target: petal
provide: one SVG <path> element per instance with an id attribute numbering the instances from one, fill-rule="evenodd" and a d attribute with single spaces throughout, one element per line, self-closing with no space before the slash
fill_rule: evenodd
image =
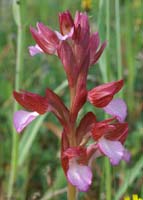
<path id="1" fill-rule="evenodd" d="M 68 37 L 68 35 L 62 35 L 60 32 L 56 31 L 55 32 L 56 34 L 59 39 L 59 40 L 63 41 L 67 39 Z"/>
<path id="2" fill-rule="evenodd" d="M 50 28 L 45 26 L 45 25 L 41 23 L 37 23 L 37 27 L 38 31 L 35 29 L 31 27 L 30 28 L 31 33 L 33 37 L 37 44 L 43 51 L 44 52 L 48 54 L 56 54 L 58 43 L 59 45 L 59 40 L 55 32 L 50 29 Z"/>
<path id="3" fill-rule="evenodd" d="M 123 82 L 124 84 L 123 80 L 118 80 L 120 81 L 111 82 L 100 85 L 94 88 L 88 92 L 88 98 L 89 102 L 93 104 L 93 105 L 97 107 L 102 108 L 109 104 L 113 98 L 113 97 L 123 86 Z"/>
<path id="4" fill-rule="evenodd" d="M 59 40 L 63 41 L 69 38 L 71 38 L 74 32 L 74 28 L 72 27 L 69 33 L 65 35 L 62 35 L 60 32 L 56 31 L 55 32 Z"/>
<path id="5" fill-rule="evenodd" d="M 100 39 L 99 34 L 100 33 L 96 32 L 94 33 L 90 36 L 89 47 L 91 51 L 91 54 L 95 53 L 97 50 L 100 43 Z"/>
<path id="6" fill-rule="evenodd" d="M 70 164 L 69 168 L 67 172 L 67 176 L 70 183 L 78 188 L 78 190 L 83 191 L 83 192 L 87 191 L 92 182 L 92 173 L 90 167 L 89 167 L 85 165 L 82 165 L 78 164 L 75 160 L 73 163 L 73 160 Z"/>
<path id="7" fill-rule="evenodd" d="M 103 138 L 99 139 L 98 144 L 99 147 L 102 153 L 103 153 L 108 157 L 109 157 L 110 160 L 113 165 L 115 165 L 119 164 L 120 160 L 123 158 L 124 152 L 124 148 L 122 144 L 120 143 L 122 142 L 116 141 L 111 141 L 106 139 L 102 137 Z"/>
<path id="8" fill-rule="evenodd" d="M 62 41 L 60 45 L 59 46 L 58 51 L 58 55 L 63 64 L 65 71 L 67 75 L 67 76 L 70 86 L 74 86 L 73 85 L 75 82 L 77 77 L 76 72 L 77 74 L 76 65 L 75 56 L 74 56 L 72 48 L 67 41 Z"/>
<path id="9" fill-rule="evenodd" d="M 29 112 L 21 110 L 20 110 L 16 112 L 15 111 L 13 120 L 14 126 L 15 128 L 18 133 L 19 133 L 29 124 L 39 115 L 37 112 Z"/>
<path id="10" fill-rule="evenodd" d="M 110 130 L 109 132 L 107 131 L 104 135 L 105 138 L 109 140 L 115 141 L 119 141 L 123 144 L 125 141 L 127 137 L 128 133 L 128 123 L 124 122 L 125 123 L 118 123 L 120 122 L 113 124 L 114 128 L 115 129 Z"/>
<path id="11" fill-rule="evenodd" d="M 93 126 L 92 131 L 92 136 L 95 141 L 96 141 L 103 136 L 107 135 L 109 132 L 109 136 L 112 132 L 115 133 L 116 129 L 116 128 L 113 123 L 112 125 L 111 122 L 115 119 L 113 118 L 109 118 L 111 119 L 104 120 L 100 122 L 96 122 Z"/>
<path id="12" fill-rule="evenodd" d="M 16 92 L 15 90 L 13 93 L 14 97 L 18 103 L 26 109 L 31 111 L 35 111 L 40 114 L 43 114 L 48 111 L 48 101 L 47 97 L 40 96 L 39 94 L 34 93 L 26 91 Z"/>
<path id="13" fill-rule="evenodd" d="M 98 60 L 102 54 L 107 44 L 107 42 L 106 41 L 102 43 L 100 48 L 99 49 L 94 55 L 90 62 L 91 66 L 93 64 L 96 64 Z"/>
<path id="14" fill-rule="evenodd" d="M 28 47 L 30 55 L 32 56 L 36 56 L 35 55 L 40 53 L 44 53 L 42 49 L 36 44 L 35 46 L 30 46 Z"/>
<path id="15" fill-rule="evenodd" d="M 63 36 L 64 35 L 68 35 L 71 30 L 71 29 L 74 25 L 74 23 L 71 15 L 69 11 L 65 11 L 65 12 L 59 14 L 60 29 Z"/>
<path id="16" fill-rule="evenodd" d="M 64 127 L 66 127 L 67 124 L 69 124 L 70 117 L 69 116 L 69 111 L 65 105 L 64 104 L 60 97 L 55 93 L 51 90 L 47 88 L 46 91 L 46 97 L 48 100 L 48 111 L 50 111 L 54 113 L 57 117 L 63 126 Z"/>
<path id="17" fill-rule="evenodd" d="M 87 157 L 86 148 L 81 146 L 73 147 L 69 147 L 68 134 L 68 133 L 64 131 L 66 130 L 64 130 L 62 134 L 62 155 L 61 159 L 62 161 L 62 166 L 66 175 L 67 172 L 69 167 L 69 160 L 71 164 L 71 160 L 75 160 L 75 158 L 78 159 L 79 162 L 84 163 L 87 161 Z"/>
<path id="18" fill-rule="evenodd" d="M 90 136 L 92 128 L 96 121 L 96 117 L 92 112 L 88 112 L 81 120 L 79 125 L 76 131 L 77 143 L 78 144 L 82 143 L 81 142 L 82 140 L 83 142 L 85 138 L 86 139 Z"/>
<path id="19" fill-rule="evenodd" d="M 105 112 L 113 116 L 117 117 L 118 121 L 120 122 L 124 122 L 125 119 L 127 115 L 127 107 L 124 101 L 123 100 L 118 98 L 119 99 L 113 99 L 108 105 L 103 108 Z"/>
<path id="20" fill-rule="evenodd" d="M 82 13 L 77 11 L 75 15 L 74 23 L 75 25 L 75 38 L 79 45 L 81 45 L 84 49 L 85 51 L 86 49 L 87 48 L 88 48 L 90 36 L 90 31 L 88 17 L 86 13 Z M 78 35 L 77 33 L 78 31 Z"/>
<path id="21" fill-rule="evenodd" d="M 89 44 L 90 54 L 90 65 L 92 65 L 96 63 L 100 57 L 104 50 L 106 46 L 107 41 L 106 43 L 106 41 L 101 44 L 100 48 L 99 49 L 100 40 L 98 32 L 96 32 L 92 34 L 90 38 Z"/>

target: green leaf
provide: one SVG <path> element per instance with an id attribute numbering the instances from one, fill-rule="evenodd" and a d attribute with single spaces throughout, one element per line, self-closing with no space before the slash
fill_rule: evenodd
<path id="1" fill-rule="evenodd" d="M 20 8 L 20 5 L 21 1 L 19 0 L 13 0 L 13 15 L 15 22 L 17 26 L 20 26 L 21 22 Z"/>

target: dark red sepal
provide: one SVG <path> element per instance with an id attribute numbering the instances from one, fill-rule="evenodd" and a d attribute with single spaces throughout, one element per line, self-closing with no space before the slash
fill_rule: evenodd
<path id="1" fill-rule="evenodd" d="M 67 108 L 63 103 L 60 97 L 51 90 L 47 88 L 46 91 L 46 96 L 48 100 L 49 104 L 49 111 L 53 112 L 59 120 L 64 127 L 68 125 L 69 123 L 69 112 Z"/>
<path id="2" fill-rule="evenodd" d="M 71 15 L 69 11 L 65 11 L 65 12 L 59 14 L 59 18 L 60 30 L 63 35 L 66 35 L 72 30 L 70 29 L 74 27 L 74 22 Z"/>
<path id="3" fill-rule="evenodd" d="M 80 144 L 85 135 L 86 136 L 88 133 L 89 135 L 91 131 L 93 126 L 96 122 L 96 117 L 92 112 L 88 112 L 81 120 L 76 132 L 77 142 L 77 144 Z"/>
<path id="4" fill-rule="evenodd" d="M 109 140 L 117 141 L 121 141 L 119 142 L 124 143 L 128 134 L 128 123 L 124 122 L 126 123 L 120 123 L 115 120 L 115 118 L 110 118 L 110 119 L 95 123 L 95 124 L 92 129 L 92 136 L 95 141 L 96 141 L 102 137 L 104 137 Z"/>
<path id="5" fill-rule="evenodd" d="M 95 141 L 96 141 L 107 134 L 107 133 L 111 133 L 110 132 L 115 130 L 115 128 L 113 124 L 112 125 L 113 121 L 113 118 L 109 118 L 111 119 L 100 121 L 102 122 L 96 122 L 94 125 L 92 129 L 92 136 Z"/>
<path id="6" fill-rule="evenodd" d="M 115 130 L 112 130 L 106 134 L 105 135 L 106 139 L 113 140 L 117 140 L 121 142 L 122 143 L 124 143 L 127 137 L 128 133 L 128 123 L 126 122 L 124 123 L 118 123 L 114 124 Z"/>
<path id="7" fill-rule="evenodd" d="M 59 41 L 58 37 L 57 37 L 55 32 L 50 29 L 42 24 L 43 23 L 39 23 L 37 24 L 38 30 L 38 31 L 35 29 L 31 27 L 30 26 L 30 31 L 34 39 L 38 45 L 45 53 L 50 54 L 56 54 L 57 47 L 59 43 Z"/>
<path id="8" fill-rule="evenodd" d="M 62 41 L 58 48 L 58 55 L 62 62 L 68 79 L 69 85 L 70 87 L 74 87 L 72 86 L 75 85 L 75 81 L 76 82 L 78 69 L 77 69 L 75 57 L 73 53 L 73 51 L 71 47 L 68 43 L 67 41 Z"/>
<path id="9" fill-rule="evenodd" d="M 65 174 L 66 174 L 67 171 L 69 166 L 69 160 L 74 158 L 78 163 L 83 164 L 87 163 L 87 149 L 84 147 L 80 147 L 81 146 L 77 147 L 70 147 L 64 151 L 63 150 L 61 158 L 62 164 L 62 166 L 64 170 Z"/>
<path id="10" fill-rule="evenodd" d="M 123 82 L 124 84 L 123 80 L 120 80 L 115 82 L 111 82 L 104 84 L 100 85 L 94 88 L 88 92 L 88 99 L 93 105 L 97 107 L 102 107 L 100 108 L 104 107 L 109 104 L 109 103 L 113 98 L 113 97 L 123 86 Z"/>
<path id="11" fill-rule="evenodd" d="M 45 97 L 43 97 L 38 94 L 33 93 L 25 91 L 18 92 L 14 91 L 13 93 L 14 97 L 18 103 L 26 109 L 31 111 L 35 111 L 40 114 L 45 114 L 43 113 L 47 112 L 48 108 L 48 99 Z"/>

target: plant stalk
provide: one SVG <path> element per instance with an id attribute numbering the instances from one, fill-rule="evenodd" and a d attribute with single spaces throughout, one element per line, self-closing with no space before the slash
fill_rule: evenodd
<path id="1" fill-rule="evenodd" d="M 118 80 L 123 78 L 122 75 L 123 77 L 122 62 L 121 47 L 121 35 L 120 31 L 121 33 L 120 28 L 120 7 L 119 0 L 115 0 L 115 20 L 116 24 L 115 22 L 116 32 L 116 43 L 117 55 L 116 53 L 117 61 L 117 76 Z M 123 96 L 123 91 L 121 90 L 119 96 L 120 94 L 121 99 Z"/>
<path id="2" fill-rule="evenodd" d="M 16 64 L 15 81 L 15 90 L 19 90 L 20 87 L 21 73 L 23 61 L 23 32 L 22 27 L 21 12 L 21 8 L 20 3 L 14 0 L 13 3 L 14 15 L 15 21 L 17 25 L 17 45 L 16 60 Z M 12 199 L 14 192 L 14 185 L 16 181 L 18 161 L 19 140 L 19 135 L 16 133 L 14 128 L 13 127 L 12 138 L 12 147 L 11 162 L 11 166 L 9 178 L 8 196 L 8 199 Z M 14 103 L 14 111 L 15 113 L 18 109 L 18 105 L 15 100 Z"/>
<path id="3" fill-rule="evenodd" d="M 76 188 L 77 187 L 75 187 L 69 183 L 68 182 L 68 186 L 67 199 L 70 200 L 77 200 L 77 193 L 78 195 Z"/>
<path id="4" fill-rule="evenodd" d="M 109 160 L 107 159 L 109 158 L 105 158 L 104 160 L 105 172 L 105 186 L 106 196 L 106 200 L 111 200 L 112 198 L 111 199 L 112 194 L 111 196 L 111 189 L 112 191 L 111 186 L 111 165 Z"/>
<path id="5" fill-rule="evenodd" d="M 115 0 L 115 14 L 116 24 L 115 22 L 116 28 L 116 40 L 117 56 L 117 63 L 118 75 L 118 79 L 122 78 L 122 65 L 121 50 L 121 42 L 120 27 L 120 14 L 119 10 L 120 12 L 119 0 Z"/>
<path id="6" fill-rule="evenodd" d="M 108 46 L 105 53 L 106 58 L 105 63 L 107 69 L 106 72 L 105 76 L 107 81 L 111 80 L 110 79 L 109 77 L 111 76 L 111 72 L 110 67 L 108 71 L 108 66 L 110 66 L 110 65 L 109 61 L 110 62 L 108 58 L 109 58 L 109 53 L 110 37 L 110 0 L 107 0 L 106 3 L 106 11 L 105 9 L 106 13 L 106 37 L 108 42 Z M 112 198 L 112 191 L 111 193 L 112 189 L 111 176 L 111 166 L 110 162 L 108 158 L 106 158 L 104 159 L 105 175 L 105 186 L 106 198 L 107 200 L 111 200 Z M 107 117 L 105 113 L 105 118 Z"/>
<path id="7" fill-rule="evenodd" d="M 132 12 L 131 5 L 129 0 L 127 0 L 125 6 L 126 4 L 126 16 L 125 20 L 126 24 L 126 55 L 128 71 L 127 82 L 127 103 L 129 111 L 129 119 L 130 121 L 134 120 L 133 116 L 134 116 L 132 113 L 135 107 L 135 103 L 134 90 L 134 85 L 136 73 L 134 59 L 135 61 L 134 54 L 134 49 L 132 39 L 132 22 L 131 24 L 132 16 Z"/>

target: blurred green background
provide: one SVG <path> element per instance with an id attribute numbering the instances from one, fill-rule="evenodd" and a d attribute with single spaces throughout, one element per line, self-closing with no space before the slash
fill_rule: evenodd
<path id="1" fill-rule="evenodd" d="M 5 199 L 10 191 L 11 161 L 11 154 L 14 150 L 16 154 L 15 164 L 16 170 L 12 191 L 14 199 L 18 200 L 31 199 L 41 199 L 62 200 L 66 199 L 66 181 L 60 165 L 60 146 L 59 133 L 61 129 L 60 125 L 56 119 L 50 114 L 41 118 L 29 127 L 19 136 L 15 140 L 13 135 L 16 134 L 13 129 L 12 119 L 15 102 L 12 95 L 17 77 L 16 73 L 17 53 L 18 35 L 21 34 L 21 46 L 19 83 L 19 88 L 44 95 L 45 88 L 48 87 L 56 91 L 64 100 L 68 106 L 68 94 L 67 85 L 65 81 L 65 75 L 62 65 L 56 56 L 38 55 L 34 57 L 30 57 L 28 50 L 28 46 L 35 43 L 31 36 L 29 29 L 30 26 L 36 27 L 36 22 L 42 22 L 55 30 L 59 30 L 58 19 L 58 13 L 68 9 L 74 15 L 76 10 L 87 11 L 89 18 L 91 27 L 91 31 L 99 31 L 101 41 L 107 40 L 108 44 L 106 49 L 100 60 L 100 62 L 91 68 L 88 78 L 88 88 L 109 81 L 113 81 L 122 78 L 126 81 L 123 91 L 119 94 L 127 102 L 128 108 L 129 136 L 125 144 L 131 153 L 131 160 L 129 164 L 123 163 L 116 167 L 112 167 L 109 171 L 109 189 L 108 187 L 107 176 L 104 157 L 93 162 L 94 180 L 90 189 L 86 194 L 81 192 L 78 199 L 89 200 L 102 200 L 111 199 L 106 196 L 106 191 L 111 189 L 112 199 L 122 199 L 126 195 L 136 194 L 143 198 L 143 1 L 141 0 L 87 0 L 87 6 L 85 0 L 77 0 L 73 1 L 69 0 L 27 0 L 15 1 L 20 7 L 20 13 L 21 17 L 20 28 L 16 24 L 18 17 L 18 13 L 13 8 L 11 0 L 0 0 L 0 199 Z M 99 120 L 103 120 L 104 114 L 100 111 L 87 104 L 82 113 L 91 110 L 97 114 Z M 13 145 L 16 140 L 17 146 Z"/>

